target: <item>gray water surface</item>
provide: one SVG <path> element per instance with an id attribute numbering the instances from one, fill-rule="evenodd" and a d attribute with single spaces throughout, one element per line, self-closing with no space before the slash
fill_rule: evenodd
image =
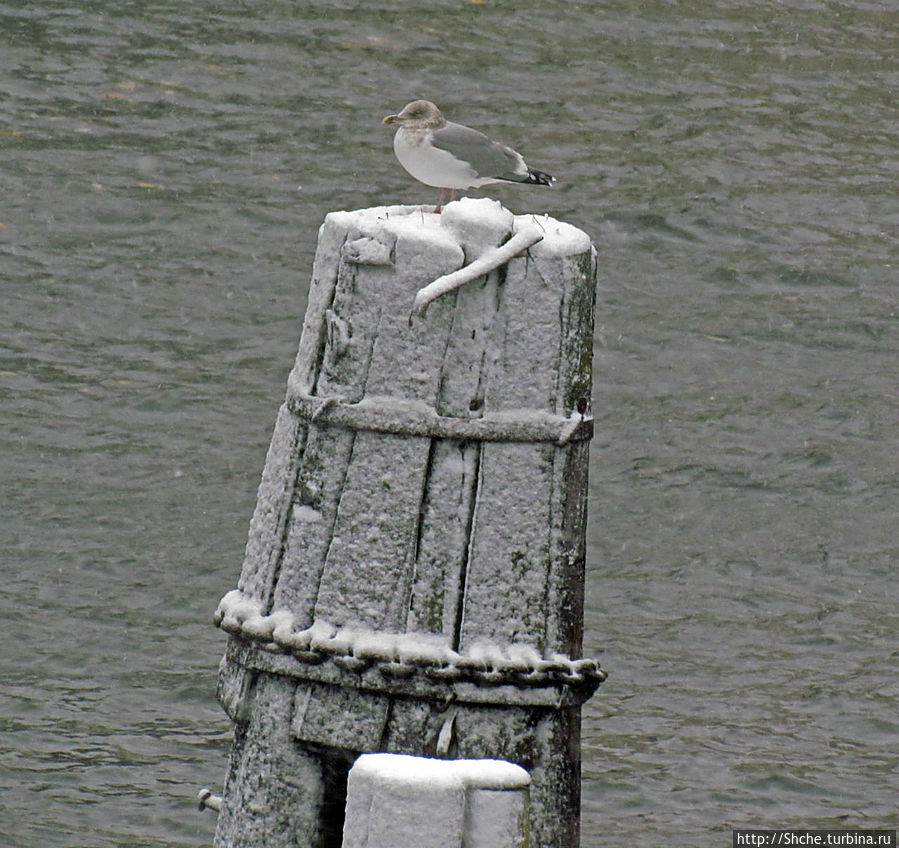
<path id="1" fill-rule="evenodd" d="M 417 96 L 435 100 L 451 118 L 484 129 L 560 179 L 557 187 L 487 189 L 515 212 L 546 212 L 590 232 L 600 250 L 586 645 L 611 675 L 584 715 L 584 846 L 729 846 L 731 827 L 896 827 L 898 696 L 895 564 L 899 555 L 899 324 L 897 306 L 899 20 L 893 0 L 745 2 L 402 2 L 0 3 L 0 550 L 3 584 L 0 594 L 0 844 L 17 848 L 209 846 L 215 821 L 193 801 L 199 786 L 222 784 L 231 726 L 214 700 L 216 667 L 225 641 L 210 623 L 218 598 L 236 582 L 267 443 L 297 344 L 318 226 L 329 210 L 437 199 L 397 166 L 382 118 Z"/>

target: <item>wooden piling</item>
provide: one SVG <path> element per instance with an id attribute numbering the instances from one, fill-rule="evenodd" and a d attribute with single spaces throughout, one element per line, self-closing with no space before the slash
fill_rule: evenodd
<path id="1" fill-rule="evenodd" d="M 399 754 L 362 754 L 349 773 L 345 824 L 342 848 L 511 848 L 529 848 L 528 819 L 528 788 L 531 780 L 525 770 L 508 762 L 493 760 L 439 760 Z"/>
<path id="2" fill-rule="evenodd" d="M 527 769 L 531 776 L 530 827 L 534 846 L 572 848 L 578 844 L 580 706 L 604 677 L 595 661 L 580 659 L 581 648 L 595 262 L 587 235 L 550 217 L 514 216 L 493 201 L 464 199 L 433 215 L 408 206 L 331 213 L 321 228 L 303 333 L 268 454 L 240 581 L 220 602 L 216 620 L 231 636 L 220 674 L 219 699 L 237 726 L 215 842 L 216 846 L 338 846 L 347 771 L 355 755 L 370 751 L 509 760 Z M 418 289 L 477 260 L 524 231 L 540 230 L 540 241 L 482 276 L 415 310 Z"/>

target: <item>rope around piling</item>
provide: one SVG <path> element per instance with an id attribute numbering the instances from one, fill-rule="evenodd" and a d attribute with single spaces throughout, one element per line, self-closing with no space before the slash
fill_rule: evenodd
<path id="1" fill-rule="evenodd" d="M 545 236 L 536 225 L 523 229 L 502 245 L 486 252 L 467 265 L 449 274 L 442 276 L 420 289 L 416 295 L 410 317 L 410 323 L 414 317 L 423 316 L 431 302 L 463 285 L 489 273 L 542 240 Z"/>

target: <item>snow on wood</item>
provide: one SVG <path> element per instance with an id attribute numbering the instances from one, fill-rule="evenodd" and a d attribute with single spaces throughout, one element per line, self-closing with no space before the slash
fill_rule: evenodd
<path id="1" fill-rule="evenodd" d="M 497 760 L 446 760 L 385 753 L 361 755 L 349 772 L 346 814 L 342 848 L 489 848 L 524 848 L 527 844 L 528 772 L 515 764 Z"/>
<path id="2" fill-rule="evenodd" d="M 545 216 L 513 215 L 493 200 L 462 199 L 435 216 L 415 207 L 390 206 L 329 214 L 321 228 L 299 349 L 273 433 L 237 591 L 225 597 L 216 619 L 231 636 L 220 674 L 219 698 L 239 727 L 225 788 L 216 845 L 243 845 L 241 833 L 266 828 L 267 845 L 314 845 L 301 834 L 335 829 L 334 794 L 346 779 L 347 754 L 374 750 L 510 760 L 531 774 L 530 830 L 536 845 L 569 848 L 577 839 L 579 704 L 602 679 L 595 662 L 580 660 L 595 264 L 591 240 L 579 229 Z M 459 288 L 445 289 L 410 326 L 408 318 L 420 291 L 440 278 L 458 281 Z M 292 842 L 276 834 L 289 814 Z M 301 790 L 283 768 L 312 782 Z M 291 753 L 265 753 L 290 741 Z M 252 778 L 261 765 L 271 779 Z"/>

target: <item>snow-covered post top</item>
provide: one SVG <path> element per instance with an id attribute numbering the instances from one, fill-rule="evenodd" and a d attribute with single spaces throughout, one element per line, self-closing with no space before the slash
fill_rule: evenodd
<path id="1" fill-rule="evenodd" d="M 605 678 L 596 661 L 581 657 L 588 450 L 593 424 L 590 410 L 595 254 L 584 232 L 546 216 L 514 215 L 493 200 L 463 199 L 435 215 L 414 207 L 385 207 L 329 214 L 321 228 L 300 345 L 268 454 L 240 581 L 220 602 L 215 621 L 231 636 L 220 676 L 219 699 L 240 728 L 219 817 L 219 845 L 237 845 L 237 833 L 256 829 L 271 841 L 274 826 L 259 810 L 302 806 L 310 812 L 291 819 L 291 828 L 332 827 L 327 785 L 341 785 L 347 764 L 337 752 L 389 751 L 428 756 L 505 759 L 525 767 L 532 777 L 530 828 L 539 845 L 569 848 L 577 841 L 580 705 Z M 247 776 L 263 765 L 268 773 L 317 770 L 324 775 L 319 796 L 290 779 L 278 788 L 247 783 Z M 273 768 L 271 745 L 284 754 Z"/>
<path id="2" fill-rule="evenodd" d="M 528 790 L 531 778 L 524 769 L 511 763 L 497 760 L 442 760 L 405 755 L 381 753 L 362 755 L 349 772 L 346 811 L 342 848 L 522 848 L 528 848 Z"/>

